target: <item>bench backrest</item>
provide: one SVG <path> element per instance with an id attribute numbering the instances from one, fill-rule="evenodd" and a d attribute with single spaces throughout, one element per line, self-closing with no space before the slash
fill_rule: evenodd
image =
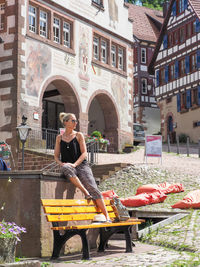
<path id="1" fill-rule="evenodd" d="M 77 199 L 43 199 L 41 200 L 44 210 L 44 211 L 47 217 L 47 221 L 52 222 L 59 222 L 89 220 L 93 220 L 94 216 L 102 213 L 100 209 L 96 207 L 96 206 L 93 200 Z M 116 216 L 115 209 L 111 202 L 111 200 L 106 200 L 105 198 L 104 202 L 108 211 L 110 218 L 114 219 Z"/>

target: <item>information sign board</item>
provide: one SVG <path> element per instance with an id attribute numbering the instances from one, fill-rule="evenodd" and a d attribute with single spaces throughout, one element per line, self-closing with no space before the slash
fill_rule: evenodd
<path id="1" fill-rule="evenodd" d="M 146 135 L 145 138 L 145 156 L 147 160 L 147 157 L 160 157 L 162 160 L 162 136 L 156 135 Z"/>

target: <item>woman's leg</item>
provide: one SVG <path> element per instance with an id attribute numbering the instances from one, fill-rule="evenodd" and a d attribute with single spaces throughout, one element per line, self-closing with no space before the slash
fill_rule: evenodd
<path id="1" fill-rule="evenodd" d="M 76 169 L 73 168 L 73 167 L 65 165 L 65 166 L 62 167 L 61 170 L 65 177 L 70 180 L 71 183 L 75 186 L 80 189 L 83 194 L 87 197 L 87 199 L 91 198 L 91 197 L 88 191 L 81 182 L 79 178 L 77 176 Z"/>
<path id="2" fill-rule="evenodd" d="M 101 199 L 96 199 L 94 200 L 97 206 L 98 207 L 99 207 L 106 218 L 106 220 L 110 220 L 109 214 L 108 213 L 104 202 L 103 199 L 99 198 Z"/>
<path id="3" fill-rule="evenodd" d="M 110 220 L 109 214 L 108 213 L 103 199 L 102 198 L 101 192 L 99 190 L 96 183 L 92 172 L 90 167 L 86 164 L 83 164 L 77 167 L 77 169 L 78 179 L 79 177 L 80 181 L 92 197 L 97 207 L 99 207 L 103 214 L 105 215 L 106 219 L 106 220 Z"/>
<path id="4" fill-rule="evenodd" d="M 86 196 L 89 196 L 90 195 L 89 192 L 88 192 L 80 181 L 78 177 L 70 177 L 69 179 L 71 183 L 75 185 L 76 187 L 80 189 L 82 193 Z"/>

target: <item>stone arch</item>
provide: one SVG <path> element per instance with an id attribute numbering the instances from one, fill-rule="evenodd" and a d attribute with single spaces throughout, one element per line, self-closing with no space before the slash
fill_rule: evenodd
<path id="1" fill-rule="evenodd" d="M 119 135 L 120 117 L 118 111 L 117 106 L 113 97 L 110 93 L 104 90 L 96 90 L 90 98 L 87 106 L 86 113 L 88 114 L 88 118 L 89 122 L 88 127 L 90 126 L 90 122 L 91 112 L 90 110 L 94 101 L 96 101 L 101 109 L 102 116 L 104 121 L 104 125 L 105 127 L 102 133 L 107 140 L 108 138 L 110 142 L 110 146 L 108 148 L 109 152 L 115 152 L 119 150 Z M 96 120 L 99 120 L 98 115 L 93 112 L 92 115 L 93 117 L 96 116 Z M 90 133 L 89 130 L 88 128 L 88 132 Z M 99 129 L 95 129 L 93 130 L 97 130 Z"/>
<path id="2" fill-rule="evenodd" d="M 81 104 L 80 99 L 78 93 L 73 85 L 66 77 L 58 75 L 50 77 L 46 80 L 42 87 L 42 89 L 40 95 L 40 102 L 39 104 L 41 108 L 41 115 L 42 113 L 43 100 L 45 92 L 49 92 L 51 91 L 45 91 L 49 88 L 56 88 L 52 91 L 56 92 L 57 89 L 58 93 L 62 99 L 62 101 L 64 105 L 64 111 L 67 112 L 74 113 L 76 116 L 78 120 L 81 112 Z M 42 122 L 41 120 L 41 124 L 42 126 Z"/>
<path id="3" fill-rule="evenodd" d="M 176 141 L 176 134 L 174 128 L 174 114 L 172 112 L 168 112 L 166 115 L 165 120 L 165 136 L 167 141 L 167 137 L 169 134 L 170 142 L 173 143 Z"/>

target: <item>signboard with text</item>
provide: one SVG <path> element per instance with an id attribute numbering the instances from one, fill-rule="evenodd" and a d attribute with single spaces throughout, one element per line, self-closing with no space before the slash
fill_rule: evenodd
<path id="1" fill-rule="evenodd" d="M 145 138 L 145 156 L 148 157 L 161 157 L 162 159 L 162 136 L 156 135 L 147 135 Z"/>

